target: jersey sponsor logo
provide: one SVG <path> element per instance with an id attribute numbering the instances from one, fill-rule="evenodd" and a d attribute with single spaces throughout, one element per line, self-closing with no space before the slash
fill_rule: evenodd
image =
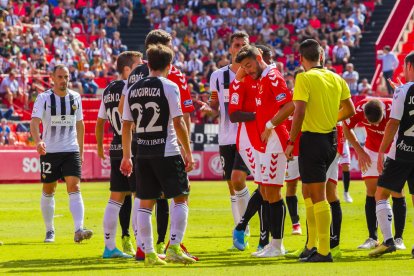
<path id="1" fill-rule="evenodd" d="M 229 89 L 223 89 L 224 95 L 224 103 L 228 103 L 229 101 Z"/>
<path id="2" fill-rule="evenodd" d="M 193 103 L 192 99 L 187 99 L 189 100 L 185 100 L 183 104 L 185 104 L 183 105 L 187 107 L 192 105 Z"/>
<path id="3" fill-rule="evenodd" d="M 79 107 L 75 104 L 74 105 L 73 103 L 72 108 L 75 112 L 78 108 Z"/>
<path id="4" fill-rule="evenodd" d="M 277 96 L 276 97 L 276 101 L 281 101 L 285 99 L 286 97 L 286 93 L 282 93 Z"/>
<path id="5" fill-rule="evenodd" d="M 71 126 L 75 125 L 75 116 L 73 115 L 53 115 L 55 116 L 51 116 L 51 126 Z"/>
<path id="6" fill-rule="evenodd" d="M 160 88 L 154 88 L 144 87 L 142 88 L 134 89 L 130 91 L 129 96 L 130 94 L 130 97 L 161 97 Z"/>
<path id="7" fill-rule="evenodd" d="M 164 138 L 152 139 L 148 140 L 139 138 L 138 137 L 137 142 L 139 145 L 148 146 L 153 146 L 161 144 L 165 144 L 166 143 Z"/>
<path id="8" fill-rule="evenodd" d="M 138 73 L 140 74 L 135 74 L 130 76 L 128 80 L 129 83 L 133 83 L 137 82 L 143 78 L 144 78 L 144 76 L 142 72 Z"/>
<path id="9" fill-rule="evenodd" d="M 104 101 L 104 103 L 115 102 L 119 102 L 120 100 L 120 94 L 108 94 L 106 95 L 105 95 L 103 99 Z M 74 110 L 76 110 L 75 108 Z M 72 107 L 73 109 L 73 106 Z"/>
<path id="10" fill-rule="evenodd" d="M 405 144 L 403 139 L 402 141 L 401 139 L 401 141 L 396 147 L 400 150 L 407 152 L 414 152 L 414 146 Z"/>
<path id="11" fill-rule="evenodd" d="M 239 94 L 237 93 L 233 93 L 231 99 L 231 104 L 233 104 L 237 105 L 239 102 Z"/>
<path id="12" fill-rule="evenodd" d="M 259 98 L 254 99 L 256 100 L 256 106 L 260 106 L 261 104 L 261 99 Z"/>

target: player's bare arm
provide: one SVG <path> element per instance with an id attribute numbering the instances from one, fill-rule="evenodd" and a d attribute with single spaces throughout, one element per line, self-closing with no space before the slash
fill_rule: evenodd
<path id="1" fill-rule="evenodd" d="M 103 145 L 104 129 L 104 125 L 106 121 L 106 120 L 103 119 L 98 117 L 95 130 L 95 134 L 97 143 L 97 148 L 98 156 L 103 160 L 105 160 L 104 150 Z"/>
<path id="2" fill-rule="evenodd" d="M 122 142 L 123 154 L 123 158 L 121 162 L 121 168 L 120 166 L 121 173 L 125 175 L 125 176 L 129 176 L 132 172 L 133 166 L 132 167 L 131 152 L 131 148 L 132 134 L 131 129 L 133 122 L 124 120 L 123 122 L 122 129 Z"/>
<path id="3" fill-rule="evenodd" d="M 400 121 L 396 119 L 392 118 L 390 118 L 386 126 L 383 138 L 379 149 L 377 167 L 379 174 L 381 174 L 383 170 L 384 164 L 384 155 L 389 146 L 392 142 L 398 130 L 400 123 Z"/>
<path id="4" fill-rule="evenodd" d="M 178 117 L 173 118 L 174 129 L 176 130 L 178 140 L 181 142 L 182 149 L 184 150 L 184 156 L 186 168 L 185 167 L 186 172 L 188 172 L 192 170 L 194 166 L 194 162 L 193 157 L 191 151 L 190 143 L 188 134 L 184 120 L 182 116 L 178 116 Z"/>
<path id="5" fill-rule="evenodd" d="M 81 161 L 81 164 L 83 164 L 84 158 L 84 136 L 85 130 L 84 121 L 82 120 L 76 122 L 77 140 L 79 145 L 79 149 Z"/>
<path id="6" fill-rule="evenodd" d="M 353 103 L 350 97 L 349 99 L 342 100 L 340 103 L 340 109 L 338 115 L 338 122 L 345 120 L 351 117 L 356 113 L 354 104 Z"/>
<path id="7" fill-rule="evenodd" d="M 286 120 L 295 109 L 295 105 L 292 101 L 287 103 L 282 106 L 277 114 L 266 124 L 266 128 L 265 129 L 261 135 L 261 140 L 266 143 L 273 129 L 273 128 L 279 125 Z"/>
<path id="8" fill-rule="evenodd" d="M 295 107 L 292 121 L 292 125 L 289 138 L 289 144 L 286 149 L 285 154 L 288 160 L 292 160 L 293 158 L 293 152 L 294 146 L 293 144 L 300 132 L 302 127 L 303 121 L 305 116 L 305 112 L 307 103 L 303 101 L 293 101 Z"/>
<path id="9" fill-rule="evenodd" d="M 189 137 L 191 133 L 191 114 L 187 112 L 183 114 L 183 117 L 187 131 Z"/>
<path id="10" fill-rule="evenodd" d="M 346 139 L 350 142 L 352 146 L 355 150 L 357 154 L 358 160 L 358 164 L 362 172 L 366 172 L 367 170 L 371 165 L 372 161 L 370 157 L 361 146 L 357 138 L 353 129 L 349 129 L 344 123 L 343 127 L 343 131 Z"/>
<path id="11" fill-rule="evenodd" d="M 40 137 L 40 127 L 41 119 L 39 118 L 32 118 L 31 122 L 30 123 L 30 128 L 31 134 L 35 142 L 37 152 L 41 155 L 45 155 L 46 153 L 46 146 L 45 144 Z"/>

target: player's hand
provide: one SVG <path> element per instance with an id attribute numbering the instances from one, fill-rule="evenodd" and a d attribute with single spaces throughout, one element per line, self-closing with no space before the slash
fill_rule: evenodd
<path id="1" fill-rule="evenodd" d="M 44 142 L 42 141 L 41 141 L 37 144 L 37 148 L 36 148 L 38 153 L 41 155 L 46 155 L 46 146 Z"/>
<path id="2" fill-rule="evenodd" d="M 378 153 L 377 166 L 378 173 L 381 175 L 383 171 L 384 165 L 384 153 Z"/>
<path id="3" fill-rule="evenodd" d="M 236 73 L 235 79 L 238 81 L 243 81 L 244 77 L 247 75 L 245 70 L 240 67 Z"/>
<path id="4" fill-rule="evenodd" d="M 397 81 L 398 83 L 393 82 L 391 79 L 392 78 L 388 78 L 387 80 L 390 85 L 394 90 L 398 87 L 403 85 L 402 80 L 401 82 L 400 78 L 397 78 Z"/>
<path id="5" fill-rule="evenodd" d="M 289 145 L 286 147 L 285 154 L 285 155 L 288 161 L 292 161 L 293 159 L 293 155 L 294 145 Z"/>
<path id="6" fill-rule="evenodd" d="M 106 160 L 106 157 L 105 156 L 103 147 L 98 147 L 97 151 L 99 158 L 103 159 L 101 160 Z"/>
<path id="7" fill-rule="evenodd" d="M 262 142 L 267 143 L 269 136 L 270 138 L 271 133 L 273 130 L 274 129 L 269 129 L 265 128 L 265 129 L 261 135 L 261 140 Z"/>
<path id="8" fill-rule="evenodd" d="M 82 166 L 84 162 L 84 153 L 82 153 L 84 152 L 80 153 L 80 160 Z"/>
<path id="9" fill-rule="evenodd" d="M 372 161 L 369 155 L 363 150 L 364 151 L 359 152 L 358 155 L 358 164 L 360 169 L 362 173 L 365 173 L 371 165 L 372 163 Z"/>
<path id="10" fill-rule="evenodd" d="M 211 113 L 212 111 L 212 110 L 208 104 L 204 102 L 202 102 L 200 101 L 201 104 L 200 111 L 207 113 Z"/>
<path id="11" fill-rule="evenodd" d="M 131 175 L 133 166 L 132 164 L 132 160 L 129 158 L 123 158 L 121 162 L 120 170 L 122 174 L 128 177 Z"/>
<path id="12" fill-rule="evenodd" d="M 195 163 L 191 152 L 185 155 L 185 170 L 187 173 L 193 170 L 194 168 Z"/>

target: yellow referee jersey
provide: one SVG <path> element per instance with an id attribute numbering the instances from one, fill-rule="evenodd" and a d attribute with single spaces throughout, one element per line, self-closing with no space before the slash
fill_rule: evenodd
<path id="1" fill-rule="evenodd" d="M 298 74 L 296 78 L 293 97 L 293 101 L 303 101 L 307 103 L 306 108 L 305 115 L 302 127 L 302 132 L 308 131 L 318 133 L 327 133 L 332 132 L 337 122 L 340 104 L 340 101 L 347 99 L 351 97 L 350 91 L 348 85 L 342 77 L 326 69 L 318 68 L 312 68 L 311 70 Z"/>

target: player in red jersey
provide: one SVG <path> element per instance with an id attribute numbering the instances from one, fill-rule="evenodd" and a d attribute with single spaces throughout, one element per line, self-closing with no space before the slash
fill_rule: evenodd
<path id="1" fill-rule="evenodd" d="M 258 80 L 254 80 L 251 76 L 246 75 L 244 69 L 239 69 L 234 80 L 230 86 L 230 96 L 229 111 L 230 121 L 238 123 L 238 128 L 236 142 L 237 149 L 244 162 L 248 167 L 254 178 L 255 183 L 261 185 L 261 173 L 258 152 L 254 148 L 253 144 L 261 143 L 260 136 L 257 129 L 256 122 L 256 98 L 258 90 Z M 263 249 L 268 243 L 269 238 L 268 213 L 269 207 L 268 202 L 263 201 L 263 198 L 258 187 L 252 194 L 250 198 L 246 209 L 236 227 L 234 231 L 246 231 L 249 222 L 256 212 L 259 212 L 260 228 L 260 237 L 258 250 Z M 261 50 L 263 58 L 266 64 L 271 64 L 272 53 L 270 48 L 262 45 L 256 45 Z M 240 250 L 244 250 L 243 246 L 246 247 L 247 241 L 243 244 L 237 244 L 234 246 Z M 245 234 L 241 232 L 240 236 Z"/>
<path id="2" fill-rule="evenodd" d="M 271 243 L 262 250 L 253 254 L 255 256 L 261 258 L 280 256 L 285 255 L 285 250 L 283 244 L 283 232 L 286 209 L 281 192 L 283 186 L 286 168 L 287 160 L 283 153 L 288 139 L 288 133 L 286 127 L 283 123 L 294 110 L 291 94 L 287 87 L 283 77 L 274 65 L 267 65 L 263 60 L 262 56 L 256 47 L 249 45 L 242 48 L 238 54 L 236 60 L 251 78 L 259 80 L 258 93 L 256 99 L 256 119 L 258 131 L 261 137 L 261 141 L 253 145 L 260 153 L 261 173 L 261 192 L 265 201 L 269 201 L 269 212 L 270 230 L 272 237 Z"/>
<path id="3" fill-rule="evenodd" d="M 352 117 L 345 121 L 344 130 L 345 135 L 355 150 L 358 158 L 358 162 L 366 187 L 366 197 L 365 212 L 369 234 L 369 238 L 357 248 L 361 249 L 372 249 L 378 246 L 377 225 L 376 208 L 375 195 L 379 174 L 377 170 L 377 160 L 379 148 L 383 137 L 386 125 L 390 118 L 392 99 L 384 98 L 367 98 L 355 104 L 356 114 Z M 406 204 L 405 197 L 400 193 L 392 192 L 393 204 L 395 234 L 394 238 L 397 249 L 406 249 L 402 237 L 405 225 L 406 211 Z M 359 123 L 365 128 L 367 135 L 364 148 L 362 148 L 353 130 Z"/>

